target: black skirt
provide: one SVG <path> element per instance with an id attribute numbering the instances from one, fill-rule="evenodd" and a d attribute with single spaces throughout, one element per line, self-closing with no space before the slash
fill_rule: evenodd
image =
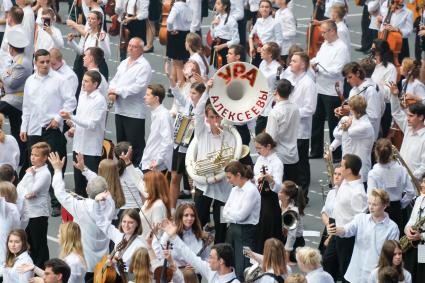
<path id="1" fill-rule="evenodd" d="M 167 43 L 166 56 L 171 59 L 177 60 L 186 61 L 188 60 L 190 56 L 189 52 L 185 49 L 185 43 L 186 35 L 190 32 L 188 31 L 178 31 L 177 34 L 172 34 L 172 33 L 168 31 L 167 34 Z"/>
<path id="2" fill-rule="evenodd" d="M 151 21 L 159 21 L 162 11 L 162 6 L 161 1 L 157 0 L 151 0 L 149 1 L 148 14 L 148 19 Z"/>
<path id="3" fill-rule="evenodd" d="M 256 246 L 258 253 L 263 253 L 264 243 L 269 238 L 273 237 L 282 241 L 283 241 L 282 227 L 281 214 L 281 209 L 279 205 L 278 195 L 274 192 L 267 188 L 263 188 L 261 194 L 261 206 L 259 222 L 257 225 Z"/>

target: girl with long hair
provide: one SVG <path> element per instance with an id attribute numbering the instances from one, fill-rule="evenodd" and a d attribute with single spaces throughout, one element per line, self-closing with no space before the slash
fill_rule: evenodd
<path id="1" fill-rule="evenodd" d="M 423 103 L 425 102 L 425 86 L 423 82 L 421 82 L 419 78 L 420 74 L 421 63 L 409 57 L 405 57 L 402 62 L 400 69 L 400 74 L 405 78 L 401 82 L 401 91 L 404 97 L 402 97 L 402 106 L 405 107 L 412 103 L 418 102 Z"/>
<path id="2" fill-rule="evenodd" d="M 16 172 L 17 167 L 18 169 L 20 158 L 20 151 L 18 143 L 16 139 L 11 135 L 6 134 L 3 129 L 5 117 L 1 112 L 0 114 L 0 165 L 5 164 L 10 164 Z"/>
<path id="3" fill-rule="evenodd" d="M 202 40 L 202 38 L 196 33 L 190 33 L 186 35 L 185 43 L 185 47 L 187 51 L 188 51 L 190 55 L 189 60 L 193 60 L 193 61 L 197 62 L 200 69 L 200 73 L 201 77 L 205 80 L 208 79 L 210 71 L 209 69 L 209 65 L 207 61 L 207 59 L 203 51 Z"/>
<path id="4" fill-rule="evenodd" d="M 299 187 L 292 181 L 284 181 L 278 196 L 281 203 L 281 209 L 283 213 L 290 211 L 294 211 L 297 215 L 297 224 L 296 228 L 292 229 L 287 229 L 290 227 L 284 227 L 286 236 L 285 249 L 285 256 L 287 262 L 296 262 L 295 253 L 297 248 L 305 246 L 305 241 L 303 235 L 304 229 L 303 222 L 304 210 L 306 205 L 305 200 L 305 196 L 303 190 Z"/>
<path id="5" fill-rule="evenodd" d="M 259 155 L 254 167 L 254 176 L 261 195 L 261 207 L 259 224 L 257 226 L 256 239 L 256 249 L 259 253 L 263 253 L 264 244 L 267 239 L 273 237 L 280 240 L 283 240 L 282 233 L 281 211 L 279 203 L 278 194 L 281 188 L 284 166 L 274 150 L 276 143 L 268 133 L 261 133 L 255 137 L 255 146 Z"/>
<path id="6" fill-rule="evenodd" d="M 7 249 L 4 267 L 3 270 L 3 282 L 12 283 L 17 283 L 28 282 L 33 276 L 33 271 L 19 272 L 18 267 L 24 264 L 34 264 L 28 252 L 28 246 L 26 232 L 20 229 L 10 231 L 7 238 Z"/>
<path id="7" fill-rule="evenodd" d="M 369 276 L 368 283 L 378 283 L 378 275 L 383 268 L 388 267 L 393 267 L 397 271 L 398 275 L 398 282 L 407 283 L 411 283 L 412 279 L 411 275 L 403 266 L 403 261 L 402 256 L 403 258 L 401 247 L 398 241 L 394 240 L 387 240 L 383 244 L 377 268 L 374 269 Z"/>

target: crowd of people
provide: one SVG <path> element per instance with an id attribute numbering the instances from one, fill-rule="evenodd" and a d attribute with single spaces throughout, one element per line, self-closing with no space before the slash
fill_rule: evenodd
<path id="1" fill-rule="evenodd" d="M 162 4 L 159 0 L 76 1 L 70 4 L 67 19 L 59 17 L 59 4 L 51 0 L 2 0 L 0 6 L 0 283 L 42 282 L 135 282 L 188 282 L 327 283 L 338 281 L 356 283 L 425 282 L 425 203 L 425 64 L 421 65 L 422 43 L 425 30 L 418 6 L 411 10 L 403 0 L 386 1 L 376 0 L 357 1 L 363 7 L 361 52 L 368 54 L 364 59 L 352 62 L 350 33 L 345 20 L 349 11 L 346 1 L 337 0 L 313 1 L 314 14 L 306 49 L 295 43 L 297 23 L 292 0 L 216 0 L 208 34 L 201 33 L 202 18 L 208 16 L 207 0 L 173 0 L 160 29 L 165 29 L 168 85 L 160 85 L 152 79 L 153 70 L 145 53 L 155 52 L 154 43 L 157 33 L 164 42 L 164 30 L 158 30 Z M 264 78 L 267 89 L 256 105 L 262 109 L 238 124 L 227 122 L 225 110 L 215 105 L 210 93 L 225 93 L 214 74 L 228 63 L 241 75 L 250 66 Z M 310 159 L 324 158 L 328 168 L 329 188 L 320 217 L 325 228 L 319 247 L 307 247 L 304 237 L 304 214 L 309 203 Z M 49 216 L 63 218 L 58 231 L 59 255 L 49 253 L 48 236 Z M 116 70 L 110 71 L 106 62 L 111 56 L 111 36 L 118 36 L 121 61 Z M 105 139 L 106 122 L 113 106 L 116 141 Z M 62 51 L 66 45 L 76 53 L 72 68 L 65 62 Z M 73 185 L 63 179 L 68 161 L 73 163 Z M 408 38 L 416 35 L 415 58 L 410 57 Z M 234 153 L 255 145 L 258 156 Z M 251 93 L 237 93 L 230 98 L 245 103 Z M 58 25 L 61 21 L 73 31 L 64 37 Z M 167 96 L 174 97 L 171 110 L 163 105 Z M 392 38 L 399 36 L 399 47 L 393 47 Z M 325 144 L 326 120 L 330 143 Z M 67 143 L 72 143 L 72 153 L 67 154 Z M 149 115 L 151 124 L 144 124 Z M 226 159 L 228 149 L 232 158 Z"/>

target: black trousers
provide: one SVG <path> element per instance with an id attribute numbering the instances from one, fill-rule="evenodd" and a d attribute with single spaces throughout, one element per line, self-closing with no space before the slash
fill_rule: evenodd
<path id="1" fill-rule="evenodd" d="M 47 129 L 43 128 L 41 136 L 28 136 L 28 140 L 27 142 L 29 155 L 28 160 L 30 160 L 31 148 L 33 145 L 39 142 L 45 142 L 49 144 L 51 148 L 51 152 L 57 152 L 61 158 L 66 157 L 67 153 L 66 148 L 67 141 L 62 132 L 58 129 Z M 51 204 L 52 208 L 60 208 L 60 204 L 56 198 L 52 187 L 51 185 L 49 189 L 49 193 L 51 200 Z M 50 163 L 48 163 L 48 167 L 50 172 L 53 177 L 54 174 L 54 170 Z M 64 173 L 66 169 L 66 162 L 61 172 Z M 24 166 L 21 171 L 25 172 L 29 165 L 24 170 Z"/>
<path id="2" fill-rule="evenodd" d="M 284 176 L 283 174 L 284 181 L 287 180 L 289 180 L 295 182 L 298 186 L 299 184 L 299 180 L 298 176 L 299 174 L 299 170 L 298 163 L 294 163 L 296 164 L 284 164 Z"/>
<path id="3" fill-rule="evenodd" d="M 74 177 L 75 189 L 75 193 L 79 194 L 80 196 L 87 197 L 86 186 L 87 188 L 87 180 L 80 170 L 74 167 Z M 98 172 L 98 167 L 101 160 L 101 156 L 96 156 L 84 155 L 84 162 L 86 167 L 92 171 L 96 173 Z M 73 151 L 73 158 L 75 162 L 77 153 Z"/>
<path id="4" fill-rule="evenodd" d="M 26 231 L 28 238 L 28 242 L 30 246 L 30 255 L 35 265 L 43 269 L 45 263 L 49 258 L 49 249 L 47 243 L 48 219 L 49 218 L 45 216 L 41 216 L 43 217 L 30 218 Z"/>
<path id="5" fill-rule="evenodd" d="M 401 65 L 402 60 L 407 57 L 410 57 L 410 53 L 409 46 L 408 38 L 403 38 L 402 44 L 402 48 L 400 53 L 399 56 L 399 61 Z"/>
<path id="6" fill-rule="evenodd" d="M 221 210 L 224 205 L 224 203 L 220 201 L 204 196 L 203 192 L 199 189 L 195 189 L 195 197 L 194 195 L 195 208 L 199 216 L 201 224 L 203 228 L 210 220 L 210 210 L 211 204 L 214 200 L 213 207 L 213 215 L 215 234 L 215 243 L 223 243 L 226 238 L 226 224 L 220 223 L 220 216 Z"/>
<path id="7" fill-rule="evenodd" d="M 267 125 L 268 117 L 269 116 L 263 116 L 261 115 L 257 117 L 255 129 L 255 134 L 257 135 L 265 131 Z"/>
<path id="8" fill-rule="evenodd" d="M 370 22 L 371 22 L 369 14 L 367 5 L 365 4 L 363 7 L 361 22 L 362 35 L 361 36 L 361 48 L 364 49 L 370 49 L 372 45 L 372 43 L 374 39 L 372 36 L 371 30 L 369 28 Z"/>
<path id="9" fill-rule="evenodd" d="M 242 282 L 244 282 L 244 269 L 249 266 L 249 259 L 243 255 L 243 247 L 245 246 L 250 247 L 253 251 L 255 248 L 255 240 L 256 226 L 248 224 L 230 224 L 227 231 L 226 236 L 226 242 L 230 244 L 233 248 L 235 263 L 235 272 L 238 279 Z"/>
<path id="10" fill-rule="evenodd" d="M 338 262 L 339 274 L 343 277 L 345 274 L 348 268 L 351 258 L 354 246 L 355 241 L 355 237 L 345 238 L 341 238 L 337 236 L 335 238 L 336 244 L 335 242 Z M 343 278 L 342 277 L 342 282 L 348 282 Z"/>
<path id="11" fill-rule="evenodd" d="M 87 272 L 85 275 L 85 283 L 92 283 L 94 278 L 94 273 L 92 272 Z"/>
<path id="12" fill-rule="evenodd" d="M 129 22 L 126 27 L 127 28 L 129 32 L 129 36 L 128 40 L 132 39 L 134 37 L 138 37 L 142 39 L 145 44 L 146 44 L 146 33 L 148 26 L 146 22 L 146 20 L 135 20 L 130 22 Z M 120 48 L 120 59 L 121 61 L 127 58 L 127 50 L 121 50 Z"/>
<path id="13" fill-rule="evenodd" d="M 339 269 L 338 258 L 336 248 L 336 237 L 334 236 L 333 235 L 329 242 L 327 247 L 324 249 L 323 258 L 322 256 L 323 266 L 324 270 L 330 274 L 333 278 L 336 283 L 338 278 L 339 273 Z"/>
<path id="14" fill-rule="evenodd" d="M 391 126 L 392 121 L 391 108 L 391 104 L 386 102 L 385 109 L 383 116 L 381 117 L 381 121 L 382 137 L 385 138 L 388 136 L 389 130 Z"/>
<path id="15" fill-rule="evenodd" d="M 0 113 L 4 114 L 5 116 L 9 118 L 11 133 L 12 136 L 17 140 L 19 147 L 21 155 L 20 156 L 20 163 L 18 164 L 22 165 L 26 159 L 27 157 L 26 143 L 22 142 L 19 136 L 20 132 L 20 128 L 22 121 L 22 111 L 3 101 L 0 101 Z"/>
<path id="16" fill-rule="evenodd" d="M 304 192 L 306 197 L 308 196 L 311 174 L 310 169 L 309 159 L 308 157 L 309 151 L 309 139 L 298 139 L 297 142 L 298 154 L 299 158 L 298 165 L 298 178 L 299 184 L 302 188 Z"/>
<path id="17" fill-rule="evenodd" d="M 128 141 L 132 145 L 133 151 L 133 165 L 138 166 L 141 160 L 145 146 L 145 119 L 141 119 L 128 117 L 116 114 L 115 117 L 116 130 L 117 142 Z"/>
<path id="18" fill-rule="evenodd" d="M 423 263 L 418 263 L 418 249 L 416 248 L 412 248 L 407 251 L 407 252 L 403 254 L 404 268 L 410 272 L 412 276 L 412 282 L 415 283 L 420 283 L 425 282 L 425 264 Z"/>
<path id="19" fill-rule="evenodd" d="M 248 127 L 247 124 L 243 124 L 245 125 L 236 125 L 235 127 L 236 129 L 240 135 L 242 140 L 242 144 L 245 145 L 249 146 L 251 138 L 251 135 Z M 247 156 L 239 160 L 242 164 L 253 166 L 253 162 L 251 157 L 249 153 Z"/>
<path id="20" fill-rule="evenodd" d="M 324 138 L 324 124 L 326 119 L 328 121 L 330 142 L 334 141 L 333 131 L 338 123 L 338 119 L 334 113 L 334 109 L 340 106 L 341 102 L 337 96 L 331 96 L 319 93 L 318 96 L 316 111 L 313 117 L 312 127 L 311 148 L 311 154 L 316 155 L 323 156 Z M 334 160 L 341 160 L 341 151 L 340 147 L 333 152 L 333 156 Z"/>
<path id="21" fill-rule="evenodd" d="M 389 206 L 387 207 L 386 211 L 388 214 L 391 220 L 393 220 L 397 225 L 399 229 L 400 233 L 401 234 L 399 235 L 404 234 L 403 215 L 400 201 L 391 201 Z"/>
<path id="22" fill-rule="evenodd" d="M 244 52 L 241 55 L 240 61 L 241 60 L 242 62 L 246 61 L 246 54 L 248 49 L 247 46 L 247 33 L 246 26 L 247 22 L 246 21 L 246 17 L 243 17 L 245 18 L 237 21 L 238 26 L 238 30 L 240 39 L 240 46 L 241 44 L 244 48 Z"/>

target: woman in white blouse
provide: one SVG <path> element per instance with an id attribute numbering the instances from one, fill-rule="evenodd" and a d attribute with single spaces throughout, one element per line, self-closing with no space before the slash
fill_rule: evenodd
<path id="1" fill-rule="evenodd" d="M 12 283 L 17 283 L 28 282 L 33 276 L 33 271 L 19 272 L 18 267 L 24 264 L 33 264 L 32 260 L 28 253 L 28 246 L 26 232 L 20 229 L 10 231 L 7 240 L 7 249 L 5 264 L 3 270 L 3 282 Z"/>
<path id="2" fill-rule="evenodd" d="M 378 264 L 377 268 L 372 271 L 368 279 L 368 283 L 378 283 L 378 275 L 383 268 L 388 266 L 393 268 L 397 271 L 398 275 L 398 282 L 403 283 L 411 283 L 412 279 L 411 275 L 407 270 L 403 268 L 403 261 L 402 256 L 403 258 L 401 247 L 398 241 L 392 240 L 387 240 L 383 244 Z"/>
<path id="3" fill-rule="evenodd" d="M 400 69 L 400 74 L 406 78 L 402 80 L 401 85 L 402 89 L 401 90 L 402 94 L 406 100 L 404 102 L 402 99 L 402 103 L 404 103 L 403 107 L 407 107 L 409 103 L 410 104 L 416 102 L 425 103 L 425 85 L 419 80 L 420 70 L 420 63 L 415 61 L 413 58 L 407 57 L 403 59 Z"/>
<path id="4" fill-rule="evenodd" d="M 261 61 L 260 53 L 262 48 L 266 43 L 271 42 L 276 42 L 280 46 L 281 42 L 283 41 L 282 37 L 282 33 L 280 24 L 272 17 L 272 3 L 268 0 L 261 0 L 260 2 L 259 11 L 261 18 L 258 18 L 249 35 L 249 53 L 251 57 L 251 63 L 258 67 Z"/>
<path id="5" fill-rule="evenodd" d="M 310 247 L 303 247 L 298 249 L 297 248 L 296 257 L 299 269 L 303 272 L 307 273 L 306 275 L 307 283 L 335 283 L 331 275 L 323 270 L 321 263 L 322 258 L 319 251 Z"/>
<path id="6" fill-rule="evenodd" d="M 268 133 L 261 133 L 255 137 L 255 146 L 259 155 L 254 167 L 254 176 L 256 183 L 261 195 L 261 207 L 259 223 L 257 227 L 256 238 L 256 251 L 262 254 L 265 241 L 272 237 L 283 241 L 282 232 L 281 211 L 279 203 L 278 194 L 281 188 L 284 166 L 274 150 L 276 143 Z"/>
<path id="7" fill-rule="evenodd" d="M 20 156 L 20 150 L 17 142 L 15 138 L 11 135 L 7 135 L 3 130 L 4 121 L 5 117 L 1 112 L 0 115 L 0 165 L 4 164 L 8 164 L 12 166 L 15 172 L 19 164 Z"/>

